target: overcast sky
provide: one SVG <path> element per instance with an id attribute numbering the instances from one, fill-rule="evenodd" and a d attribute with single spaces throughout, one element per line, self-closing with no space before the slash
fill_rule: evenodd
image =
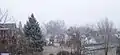
<path id="1" fill-rule="evenodd" d="M 20 21 L 22 21 L 22 23 L 25 23 L 27 19 L 28 21 L 28 15 L 29 17 L 31 13 L 34 13 L 37 20 L 41 23 L 51 20 L 63 20 L 67 23 L 66 24 L 71 26 L 72 25 L 78 24 L 80 25 L 91 24 L 95 23 L 99 20 L 104 19 L 106 17 L 108 17 L 110 21 L 111 19 L 116 25 L 120 27 L 120 0 L 0 0 L 0 8 L 4 9 L 8 9 L 9 15 L 13 16 L 15 20 Z"/>

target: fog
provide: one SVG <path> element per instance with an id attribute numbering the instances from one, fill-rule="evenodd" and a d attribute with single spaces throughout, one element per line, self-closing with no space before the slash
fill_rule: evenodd
<path id="1" fill-rule="evenodd" d="M 17 23 L 17 21 L 22 21 L 22 22 L 24 25 L 26 21 L 32 12 L 33 13 L 34 13 L 37 20 L 41 23 L 46 22 L 50 20 L 64 20 L 68 26 L 74 25 L 78 25 L 93 24 L 97 22 L 97 21 L 105 18 L 106 17 L 110 20 L 112 20 L 116 25 L 120 27 L 119 23 L 120 15 L 119 17 L 120 11 L 120 6 L 119 2 L 120 2 L 119 0 L 96 0 L 98 1 L 94 0 L 0 0 L 0 8 L 2 8 L 2 10 L 8 10 L 10 16 L 13 16 Z"/>

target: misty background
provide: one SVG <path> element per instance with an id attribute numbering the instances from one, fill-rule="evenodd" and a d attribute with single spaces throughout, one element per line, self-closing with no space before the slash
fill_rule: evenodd
<path id="1" fill-rule="evenodd" d="M 120 18 L 119 14 L 120 16 L 120 0 L 0 0 L 0 8 L 2 8 L 2 10 L 8 10 L 8 12 L 9 16 L 13 16 L 15 20 L 13 21 L 15 22 L 22 21 L 22 24 L 25 24 L 26 20 L 27 20 L 31 13 L 34 13 L 37 20 L 41 23 L 46 22 L 52 20 L 64 20 L 66 24 L 66 25 L 70 26 L 74 25 L 78 25 L 93 24 L 107 17 L 110 20 L 114 22 L 117 27 L 120 27 L 119 22 Z"/>

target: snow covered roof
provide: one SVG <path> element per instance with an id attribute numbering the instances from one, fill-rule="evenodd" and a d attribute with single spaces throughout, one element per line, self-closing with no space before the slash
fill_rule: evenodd
<path id="1" fill-rule="evenodd" d="M 9 23 L 1 24 L 0 22 L 0 26 L 6 28 L 10 28 L 12 30 L 16 30 L 16 24 L 14 23 Z"/>
<path id="2" fill-rule="evenodd" d="M 0 30 L 9 30 L 9 28 L 0 28 Z"/>

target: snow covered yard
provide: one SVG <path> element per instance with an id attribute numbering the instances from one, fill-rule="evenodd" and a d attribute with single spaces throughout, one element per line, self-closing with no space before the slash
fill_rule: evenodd
<path id="1" fill-rule="evenodd" d="M 59 47 L 49 46 L 45 46 L 44 48 L 43 55 L 49 55 L 50 53 L 54 53 L 52 54 L 56 55 L 57 52 L 58 54 L 58 52 L 63 50 L 71 52 L 70 51 L 72 50 L 70 48 L 62 47 L 64 48 Z"/>

